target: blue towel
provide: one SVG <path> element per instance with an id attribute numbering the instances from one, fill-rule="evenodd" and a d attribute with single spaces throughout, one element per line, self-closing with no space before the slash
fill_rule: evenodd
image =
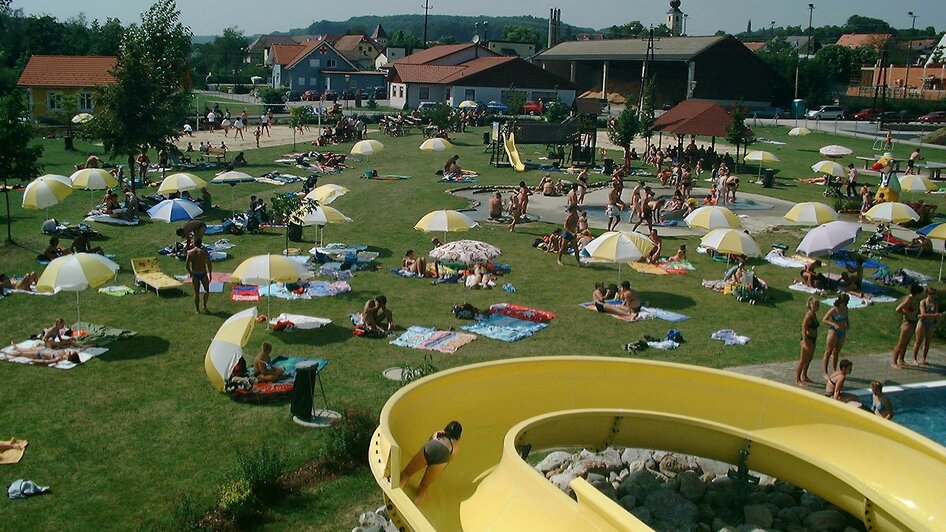
<path id="1" fill-rule="evenodd" d="M 477 323 L 463 326 L 461 328 L 470 332 L 498 340 L 508 342 L 514 342 L 527 337 L 549 326 L 547 323 L 539 323 L 523 320 L 500 314 L 492 314 L 487 318 L 479 320 Z"/>
<path id="2" fill-rule="evenodd" d="M 13 482 L 8 488 L 8 497 L 11 499 L 22 499 L 32 495 L 36 495 L 48 492 L 50 488 L 47 486 L 39 486 L 34 481 L 20 479 Z"/>
<path id="3" fill-rule="evenodd" d="M 836 259 L 832 261 L 839 266 L 846 268 L 852 268 L 852 269 L 856 267 L 856 261 L 848 259 L 844 260 Z M 868 259 L 864 261 L 863 266 L 865 268 L 872 268 L 872 269 L 884 267 L 886 266 L 882 263 L 873 259 Z"/>

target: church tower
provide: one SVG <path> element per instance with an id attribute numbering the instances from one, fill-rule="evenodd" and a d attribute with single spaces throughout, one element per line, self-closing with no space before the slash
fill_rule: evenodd
<path id="1" fill-rule="evenodd" d="M 681 4 L 681 0 L 671 0 L 669 3 L 671 8 L 667 13 L 666 25 L 670 30 L 672 36 L 680 36 L 683 32 L 683 28 L 684 14 L 679 8 Z"/>

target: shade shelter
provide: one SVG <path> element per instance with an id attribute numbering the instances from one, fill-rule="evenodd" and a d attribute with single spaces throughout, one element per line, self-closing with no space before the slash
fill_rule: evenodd
<path id="1" fill-rule="evenodd" d="M 708 136 L 712 138 L 712 145 L 715 149 L 715 137 L 726 137 L 726 127 L 732 125 L 732 117 L 728 111 L 718 104 L 710 101 L 690 100 L 685 100 L 657 118 L 653 128 L 663 134 L 664 132 L 676 135 L 680 145 L 685 135 Z"/>

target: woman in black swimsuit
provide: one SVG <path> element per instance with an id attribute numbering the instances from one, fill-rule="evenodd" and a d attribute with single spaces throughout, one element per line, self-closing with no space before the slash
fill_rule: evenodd
<path id="1" fill-rule="evenodd" d="M 806 304 L 807 311 L 802 321 L 800 347 L 800 359 L 796 369 L 796 374 L 795 385 L 804 387 L 810 384 L 808 373 L 809 366 L 812 360 L 818 333 L 819 320 L 817 314 L 820 305 L 818 299 L 814 297 L 810 297 Z"/>
<path id="2" fill-rule="evenodd" d="M 459 441 L 462 431 L 462 427 L 458 421 L 451 421 L 444 429 L 433 434 L 426 444 L 418 451 L 400 474 L 400 484 L 401 490 L 405 487 L 412 476 L 422 469 L 426 468 L 413 501 L 417 506 L 424 501 L 429 486 L 443 471 L 449 462 L 459 449 Z"/>
<path id="3" fill-rule="evenodd" d="M 903 315 L 903 320 L 900 325 L 898 341 L 893 351 L 892 367 L 896 369 L 901 369 L 904 365 L 904 359 L 908 344 L 911 338 L 915 335 L 915 331 L 919 320 L 919 307 L 920 297 L 923 291 L 922 287 L 914 284 L 910 286 L 909 295 L 908 294 L 895 310 L 899 313 Z"/>
<path id="4" fill-rule="evenodd" d="M 844 359 L 839 362 L 839 368 L 826 378 L 825 396 L 846 403 L 859 403 L 859 399 L 856 395 L 849 393 L 843 391 L 847 375 L 851 373 L 853 369 L 853 364 L 850 360 Z"/>

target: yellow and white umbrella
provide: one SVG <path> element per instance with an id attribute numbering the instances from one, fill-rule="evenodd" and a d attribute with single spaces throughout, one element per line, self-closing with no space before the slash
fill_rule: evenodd
<path id="1" fill-rule="evenodd" d="M 822 147 L 819 151 L 820 154 L 826 157 L 830 157 L 837 158 L 853 154 L 852 150 L 846 147 L 838 145 L 830 145 Z"/>
<path id="2" fill-rule="evenodd" d="M 323 205 L 331 204 L 333 201 L 349 192 L 349 189 L 343 186 L 335 184 L 327 184 L 318 187 L 308 193 L 304 198 L 314 200 Z"/>
<path id="3" fill-rule="evenodd" d="M 118 181 L 111 173 L 106 170 L 98 168 L 86 168 L 75 172 L 70 177 L 73 188 L 77 189 L 96 190 L 101 190 L 118 186 Z"/>
<path id="4" fill-rule="evenodd" d="M 718 206 L 705 206 L 696 209 L 684 218 L 689 227 L 701 228 L 711 230 L 722 228 L 742 228 L 741 220 L 729 208 Z"/>
<path id="5" fill-rule="evenodd" d="M 158 194 L 166 194 L 201 189 L 207 187 L 207 182 L 193 174 L 187 173 L 175 173 L 165 178 L 161 183 L 158 189 Z"/>
<path id="6" fill-rule="evenodd" d="M 915 221 L 919 220 L 919 214 L 911 207 L 905 204 L 897 202 L 886 202 L 874 206 L 865 213 L 865 217 L 872 221 L 879 221 L 897 224 L 911 220 Z"/>
<path id="7" fill-rule="evenodd" d="M 72 182 L 67 177 L 58 175 L 48 174 L 37 178 L 28 184 L 25 189 L 22 201 L 22 207 L 26 209 L 35 210 L 44 209 L 57 204 L 73 192 Z"/>
<path id="8" fill-rule="evenodd" d="M 273 283 L 288 283 L 311 278 L 311 274 L 307 270 L 304 265 L 282 255 L 267 254 L 251 257 L 245 260 L 236 268 L 231 277 L 238 283 L 257 286 L 268 286 Z M 269 295 L 267 299 L 267 314 L 269 314 L 270 302 L 273 296 Z"/>
<path id="9" fill-rule="evenodd" d="M 212 340 L 205 356 L 204 367 L 209 380 L 214 388 L 220 392 L 224 391 L 226 382 L 239 361 L 244 355 L 243 349 L 248 342 L 256 323 L 257 311 L 256 306 L 231 315 L 220 327 Z"/>
<path id="10" fill-rule="evenodd" d="M 784 219 L 794 222 L 807 225 L 819 225 L 838 220 L 839 215 L 831 206 L 818 202 L 804 202 L 797 204 L 793 207 L 784 215 Z"/>
<path id="11" fill-rule="evenodd" d="M 741 230 L 720 228 L 710 232 L 701 239 L 701 245 L 722 254 L 733 255 L 743 255 L 747 257 L 757 257 L 762 255 L 758 245 L 750 235 Z"/>
<path id="12" fill-rule="evenodd" d="M 946 241 L 946 223 L 940 223 L 924 235 L 931 240 L 939 240 Z M 944 258 L 946 258 L 946 252 L 941 253 L 941 260 L 938 279 L 941 282 L 943 278 L 943 270 Z M 923 229 L 917 231 L 918 233 L 923 234 Z"/>
<path id="13" fill-rule="evenodd" d="M 846 174 L 844 167 L 838 163 L 833 161 L 823 160 L 811 166 L 813 172 L 825 174 L 840 177 L 844 177 Z"/>
<path id="14" fill-rule="evenodd" d="M 618 263 L 618 280 L 620 280 L 622 264 L 636 261 L 649 255 L 653 249 L 654 244 L 648 237 L 636 232 L 612 231 L 605 233 L 589 242 L 584 249 L 589 254 L 591 258 L 595 260 Z"/>
<path id="15" fill-rule="evenodd" d="M 245 173 L 237 171 L 228 171 L 220 174 L 211 179 L 211 183 L 218 184 L 229 184 L 233 185 L 240 183 L 255 182 L 256 178 Z"/>
<path id="16" fill-rule="evenodd" d="M 353 155 L 372 155 L 383 151 L 384 147 L 382 143 L 373 139 L 358 141 L 354 144 L 350 152 Z"/>
<path id="17" fill-rule="evenodd" d="M 82 124 L 86 123 L 90 121 L 94 118 L 92 114 L 83 112 L 76 115 L 72 117 L 71 122 L 75 124 Z"/>
<path id="18" fill-rule="evenodd" d="M 471 108 L 476 108 L 480 105 L 476 102 L 471 100 L 466 100 L 461 102 L 458 106 L 458 108 L 462 109 Z"/>
<path id="19" fill-rule="evenodd" d="M 804 136 L 809 134 L 812 132 L 808 128 L 802 127 L 796 127 L 791 129 L 788 133 L 789 136 Z"/>
<path id="20" fill-rule="evenodd" d="M 324 233 L 321 228 L 328 224 L 352 222 L 352 219 L 336 209 L 326 205 L 320 205 L 313 208 L 298 211 L 292 215 L 291 219 L 292 223 L 304 226 L 310 226 L 314 225 L 320 227 L 319 236 L 320 246 L 323 240 Z"/>
<path id="21" fill-rule="evenodd" d="M 761 172 L 763 163 L 780 162 L 780 159 L 775 155 L 770 152 L 761 150 L 750 151 L 744 158 L 744 161 L 749 162 L 759 162 L 759 177 L 761 177 Z"/>
<path id="22" fill-rule="evenodd" d="M 905 175 L 900 177 L 899 178 L 899 183 L 902 191 L 909 192 L 926 192 L 938 189 L 927 177 L 916 175 Z"/>
<path id="23" fill-rule="evenodd" d="M 450 142 L 445 139 L 441 138 L 431 138 L 424 141 L 420 146 L 420 150 L 427 151 L 443 151 L 453 149 L 454 147 Z"/>
<path id="24" fill-rule="evenodd" d="M 79 293 L 90 288 L 97 288 L 115 277 L 119 268 L 118 264 L 101 255 L 92 253 L 77 253 L 56 258 L 49 263 L 37 281 L 36 288 L 38 292 L 48 292 L 70 291 L 76 293 L 77 307 L 77 321 L 81 322 L 79 299 Z"/>
<path id="25" fill-rule="evenodd" d="M 423 217 L 415 224 L 414 228 L 421 231 L 428 232 L 444 232 L 444 240 L 447 232 L 459 232 L 466 231 L 474 227 L 478 226 L 478 223 L 468 216 L 455 210 L 439 210 L 430 212 Z"/>

